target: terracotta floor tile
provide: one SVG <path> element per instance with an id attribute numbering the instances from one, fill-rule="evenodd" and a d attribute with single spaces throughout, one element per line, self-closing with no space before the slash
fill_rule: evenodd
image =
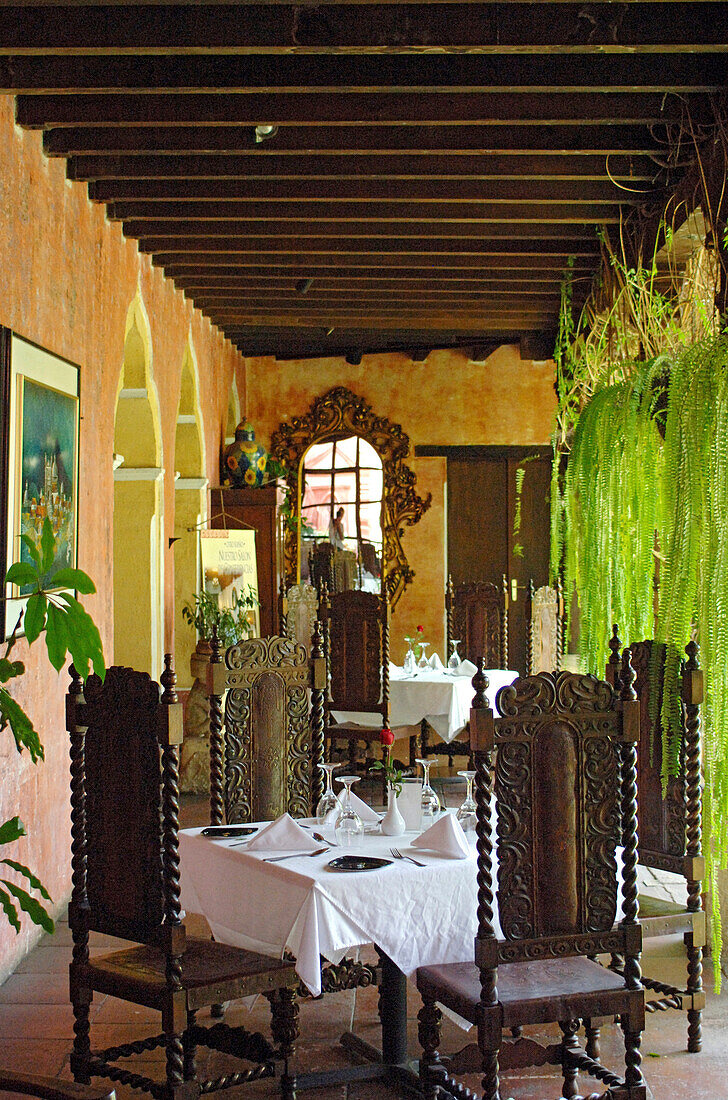
<path id="1" fill-rule="evenodd" d="M 51 1004 L 69 1004 L 69 982 L 67 968 L 62 973 L 14 973 L 0 987 L 0 1005 L 9 1003 L 30 1005 Z"/>
<path id="2" fill-rule="evenodd" d="M 70 1048 L 70 1043 L 64 1039 L 41 1038 L 10 1038 L 3 1035 L 0 1039 L 0 1064 L 12 1067 L 19 1071 L 36 1073 L 56 1076 L 60 1074 Z"/>
<path id="3" fill-rule="evenodd" d="M 43 944 L 34 949 L 19 965 L 16 969 L 15 974 L 30 973 L 67 973 L 71 955 L 70 948 L 66 945 L 53 945 L 48 940 L 48 945 Z"/>

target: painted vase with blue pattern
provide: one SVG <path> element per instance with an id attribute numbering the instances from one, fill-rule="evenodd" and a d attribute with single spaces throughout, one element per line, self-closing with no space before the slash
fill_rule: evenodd
<path id="1" fill-rule="evenodd" d="M 236 429 L 234 442 L 230 444 L 225 453 L 225 464 L 229 478 L 233 487 L 240 488 L 260 487 L 264 482 L 267 459 L 267 451 L 255 440 L 255 432 L 250 422 L 241 422 Z"/>

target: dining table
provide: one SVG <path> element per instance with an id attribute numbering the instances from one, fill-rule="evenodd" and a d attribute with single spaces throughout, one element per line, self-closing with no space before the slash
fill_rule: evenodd
<path id="1" fill-rule="evenodd" d="M 374 944 L 381 960 L 380 1011 L 382 1030 L 381 1052 L 348 1033 L 341 1042 L 369 1064 L 302 1076 L 297 1083 L 302 1089 L 345 1080 L 389 1076 L 412 1088 L 416 1086 L 407 1057 L 407 979 L 421 966 L 471 959 L 477 924 L 475 833 L 468 834 L 471 850 L 469 857 L 459 858 L 410 845 L 419 833 L 413 832 L 394 838 L 383 836 L 376 827 L 345 849 L 335 844 L 332 831 L 310 819 L 300 823 L 327 838 L 326 851 L 316 855 L 265 850 L 247 851 L 245 839 L 212 839 L 197 828 L 180 831 L 181 897 L 185 910 L 204 914 L 216 940 L 278 957 L 290 951 L 303 984 L 314 997 L 322 992 L 322 959 L 335 964 L 365 945 Z M 331 865 L 343 854 L 385 861 L 375 869 L 341 872 Z M 413 856 L 421 866 L 392 855 L 393 846 L 404 856 Z M 281 855 L 292 857 L 268 863 L 265 858 Z"/>
<path id="2" fill-rule="evenodd" d="M 402 667 L 389 663 L 389 724 L 395 734 L 421 740 L 424 722 L 446 744 L 452 743 L 464 729 L 469 719 L 474 692 L 472 679 L 477 667 L 469 662 L 462 662 L 457 670 L 427 666 L 407 674 Z M 517 671 L 506 669 L 488 669 L 484 671 L 488 683 L 486 694 L 488 704 L 497 715 L 496 696 L 500 688 L 512 683 L 519 675 Z M 381 723 L 378 717 L 362 712 L 334 711 L 333 716 L 336 722 L 359 724 L 369 728 Z"/>

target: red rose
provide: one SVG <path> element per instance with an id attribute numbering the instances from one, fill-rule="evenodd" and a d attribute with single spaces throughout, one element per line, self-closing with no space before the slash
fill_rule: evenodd
<path id="1" fill-rule="evenodd" d="M 395 739 L 392 730 L 385 727 L 380 732 L 380 736 L 379 738 L 382 745 L 389 746 L 393 744 Z"/>
<path id="2" fill-rule="evenodd" d="M 418 625 L 416 629 L 417 629 L 418 632 L 424 633 L 424 628 L 422 625 Z"/>

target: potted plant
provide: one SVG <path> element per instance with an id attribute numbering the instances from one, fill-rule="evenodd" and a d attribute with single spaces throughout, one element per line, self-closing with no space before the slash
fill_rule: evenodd
<path id="1" fill-rule="evenodd" d="M 54 573 L 52 592 L 43 586 L 55 558 L 56 543 L 50 520 L 45 517 L 39 546 L 27 533 L 20 536 L 31 558 L 31 562 L 16 562 L 7 572 L 5 582 L 31 589 L 29 597 L 0 659 L 0 729 L 10 728 L 18 752 L 28 751 L 34 764 L 44 759 L 44 750 L 31 719 L 12 696 L 7 685 L 25 673 L 24 662 L 10 659 L 22 624 L 29 647 L 44 633 L 49 661 L 58 672 L 62 669 L 69 653 L 81 677 L 85 680 L 91 668 L 103 679 L 105 671 L 101 640 L 96 625 L 71 591 L 57 591 L 60 585 L 84 595 L 94 593 L 96 588 L 86 573 L 79 569 L 65 568 Z M 26 913 L 33 923 L 52 933 L 55 925 L 43 902 L 51 901 L 50 895 L 35 873 L 13 858 L 2 858 L 0 863 L 25 881 L 31 890 L 40 896 L 40 901 L 15 881 L 6 877 L 4 869 L 0 881 L 0 905 L 8 921 L 18 934 L 21 929 L 19 910 Z M 17 815 L 0 824 L 0 846 L 12 844 L 27 834 L 22 821 Z"/>
<path id="2" fill-rule="evenodd" d="M 204 591 L 198 592 L 182 607 L 182 615 L 185 621 L 196 629 L 198 636 L 197 647 L 190 660 L 190 668 L 194 681 L 185 705 L 185 740 L 182 748 L 180 772 L 181 790 L 187 793 L 205 793 L 209 788 L 209 702 L 207 688 L 208 670 L 211 652 L 210 640 L 215 629 L 222 648 L 226 648 L 254 635 L 255 625 L 251 613 L 259 604 L 256 592 L 249 585 L 246 592 L 239 593 L 234 589 L 230 608 L 220 606 L 217 594 Z"/>

